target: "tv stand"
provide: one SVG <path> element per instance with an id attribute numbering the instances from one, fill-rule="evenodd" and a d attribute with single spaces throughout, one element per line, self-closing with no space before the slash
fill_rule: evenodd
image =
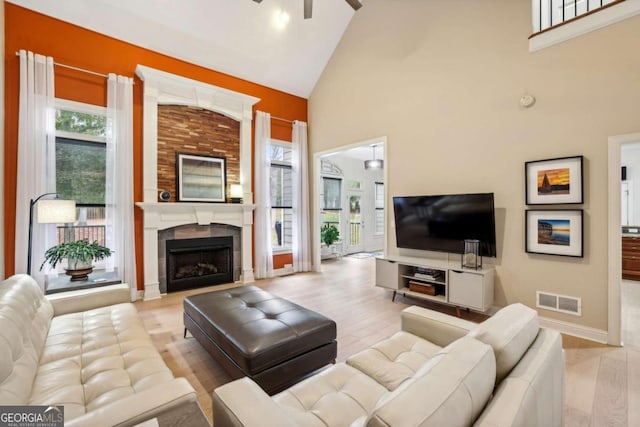
<path id="1" fill-rule="evenodd" d="M 461 308 L 465 308 L 485 312 L 489 310 L 493 304 L 494 268 L 485 268 L 477 270 L 461 268 L 459 263 L 453 263 L 445 261 L 417 258 L 388 256 L 376 258 L 376 285 L 393 291 L 392 302 L 398 293 L 403 295 L 432 301 Z"/>

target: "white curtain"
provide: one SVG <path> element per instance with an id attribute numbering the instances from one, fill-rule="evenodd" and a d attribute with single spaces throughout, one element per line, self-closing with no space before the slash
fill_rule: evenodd
<path id="1" fill-rule="evenodd" d="M 294 271 L 299 272 L 311 271 L 311 264 L 310 223 L 309 190 L 308 150 L 307 137 L 307 122 L 294 121 L 293 125 L 292 142 L 292 163 L 293 175 L 292 173 L 293 184 L 292 188 L 293 194 L 293 226 L 292 241 L 293 263 Z"/>
<path id="2" fill-rule="evenodd" d="M 273 277 L 273 255 L 271 237 L 271 208 L 270 185 L 270 170 L 269 147 L 271 124 L 270 114 L 264 112 L 256 111 L 255 136 L 255 200 L 256 204 L 255 213 L 255 278 L 264 278 Z"/>
<path id="3" fill-rule="evenodd" d="M 55 105 L 54 82 L 54 62 L 52 58 L 21 50 L 19 54 L 20 68 L 19 123 L 16 201 L 15 266 L 16 273 L 23 273 L 27 271 L 28 233 L 30 201 L 45 193 L 55 192 Z M 48 248 L 56 244 L 56 224 L 39 224 L 34 216 L 33 227 L 31 273 L 44 290 L 44 274 L 38 270 L 44 259 L 44 253 Z"/>
<path id="4" fill-rule="evenodd" d="M 107 260 L 106 267 L 107 271 L 117 270 L 122 281 L 130 286 L 132 299 L 135 300 L 137 295 L 135 253 L 134 222 L 133 169 L 133 78 L 120 76 L 110 73 L 107 82 L 107 118 L 106 165 L 106 192 L 105 196 L 106 212 L 106 246 L 113 250 L 113 255 Z"/>

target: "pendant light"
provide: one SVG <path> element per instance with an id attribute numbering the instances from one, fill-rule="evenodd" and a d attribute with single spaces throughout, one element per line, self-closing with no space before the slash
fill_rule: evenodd
<path id="1" fill-rule="evenodd" d="M 384 160 L 380 159 L 376 159 L 376 149 L 377 145 L 373 144 L 375 145 L 372 145 L 373 153 L 373 159 L 371 160 L 365 160 L 364 163 L 365 170 L 376 169 L 383 169 Z"/>

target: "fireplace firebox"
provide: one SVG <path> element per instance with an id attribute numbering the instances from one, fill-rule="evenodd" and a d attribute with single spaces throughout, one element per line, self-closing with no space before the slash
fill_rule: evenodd
<path id="1" fill-rule="evenodd" d="M 200 287 L 229 283 L 233 282 L 233 236 L 215 237 L 167 240 L 166 247 L 167 292 L 171 292 Z"/>

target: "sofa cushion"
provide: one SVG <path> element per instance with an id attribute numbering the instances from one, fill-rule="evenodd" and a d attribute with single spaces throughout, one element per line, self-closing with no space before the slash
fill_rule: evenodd
<path id="1" fill-rule="evenodd" d="M 407 332 L 401 331 L 369 348 L 347 359 L 346 363 L 364 373 L 375 380 L 389 390 L 393 391 L 403 382 L 414 375 L 441 347 Z"/>
<path id="2" fill-rule="evenodd" d="M 411 378 L 381 400 L 367 422 L 366 426 L 419 426 L 423 427 L 458 426 L 469 426 L 474 422 L 484 407 L 492 392 L 495 379 L 495 360 L 491 347 L 470 337 L 463 337 L 443 349 L 426 364 Z"/>
<path id="3" fill-rule="evenodd" d="M 385 388 L 372 379 L 361 372 L 343 363 L 339 363 L 324 371 L 293 386 L 287 390 L 272 397 L 274 401 L 283 408 L 295 425 L 312 427 L 317 426 L 321 427 L 348 426 L 358 419 L 364 420 L 372 411 L 381 397 L 388 392 Z"/>
<path id="4" fill-rule="evenodd" d="M 478 327 L 469 332 L 469 335 L 492 347 L 496 357 L 496 384 L 500 383 L 508 374 L 518 362 L 537 336 L 539 329 L 538 315 L 536 311 L 520 303 L 515 303 L 501 309 L 490 318 L 478 325 Z"/>
<path id="5" fill-rule="evenodd" d="M 541 329 L 533 343 L 517 365 L 495 390 L 494 395 L 475 424 L 476 427 L 493 427 L 502 425 L 515 427 L 538 426 L 562 426 L 564 415 L 564 389 L 565 385 L 564 376 L 565 367 L 561 336 L 559 332 L 548 329 Z"/>
<path id="6" fill-rule="evenodd" d="M 170 383 L 174 377 L 154 347 L 133 305 L 128 302 L 78 313 L 67 314 L 53 318 L 34 382 L 32 395 L 29 404 L 65 405 L 65 421 L 67 421 L 120 399 L 129 399 L 132 395 L 159 384 Z"/>
<path id="7" fill-rule="evenodd" d="M 53 308 L 34 279 L 27 275 L 16 275 L 1 282 L 0 287 L 0 402 L 6 405 L 23 405 L 28 403 L 32 390 L 33 381 L 37 371 L 39 361 L 53 314 Z"/>

